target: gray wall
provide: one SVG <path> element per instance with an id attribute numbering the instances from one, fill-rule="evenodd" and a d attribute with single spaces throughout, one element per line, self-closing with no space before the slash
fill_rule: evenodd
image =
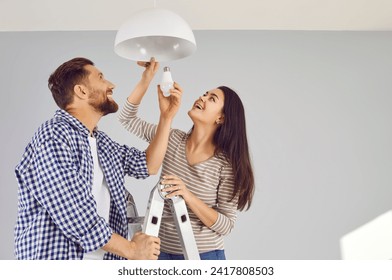
<path id="1" fill-rule="evenodd" d="M 192 125 L 186 113 L 196 98 L 207 90 L 222 85 L 232 86 L 241 96 L 246 109 L 248 136 L 256 177 L 257 189 L 252 207 L 249 211 L 240 213 L 234 230 L 226 239 L 227 258 L 233 259 L 340 259 L 339 239 L 343 235 L 391 208 L 392 198 L 392 148 L 392 81 L 390 77 L 392 66 L 392 32 L 305 32 L 273 31 L 195 31 L 198 49 L 192 57 L 164 64 L 171 67 L 173 76 L 185 89 L 182 107 L 173 126 L 187 131 Z M 17 209 L 17 186 L 13 171 L 21 156 L 26 145 L 39 125 L 54 114 L 56 107 L 47 88 L 47 77 L 61 63 L 76 56 L 84 56 L 93 60 L 109 80 L 116 83 L 115 98 L 121 106 L 142 72 L 134 62 L 119 58 L 113 51 L 114 31 L 100 32 L 20 32 L 0 33 L 0 79 L 2 103 L 0 113 L 1 149 L 0 197 L 1 239 L 0 259 L 13 259 L 13 230 Z M 124 131 L 113 114 L 102 119 L 99 126 L 116 140 L 144 149 L 147 145 Z M 144 214 L 149 192 L 159 178 L 154 176 L 144 181 L 128 180 L 127 185 L 135 197 L 140 213 Z M 158 105 L 154 86 L 145 98 L 140 114 L 150 121 L 158 121 Z M 155 85 L 160 79 L 160 72 L 156 78 Z"/>

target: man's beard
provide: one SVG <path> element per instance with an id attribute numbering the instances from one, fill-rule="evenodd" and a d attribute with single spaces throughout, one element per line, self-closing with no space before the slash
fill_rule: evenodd
<path id="1" fill-rule="evenodd" d="M 98 112 L 102 113 L 103 117 L 104 116 L 108 114 L 113 113 L 118 111 L 118 105 L 114 100 L 110 100 L 110 99 L 106 97 L 106 99 L 104 102 L 98 103 L 96 98 L 89 101 L 89 104 Z M 96 92 L 95 91 L 95 96 L 97 96 L 100 94 Z"/>
<path id="2" fill-rule="evenodd" d="M 118 111 L 118 104 L 114 101 L 110 101 L 112 100 L 107 99 L 106 102 L 99 104 L 96 106 L 93 107 L 98 111 L 101 112 L 103 116 L 108 115 L 106 114 L 114 113 Z"/>

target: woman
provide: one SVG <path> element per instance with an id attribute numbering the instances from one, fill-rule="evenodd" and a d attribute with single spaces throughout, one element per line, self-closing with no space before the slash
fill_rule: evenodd
<path id="1" fill-rule="evenodd" d="M 169 144 L 162 167 L 162 185 L 169 185 L 162 191 L 171 193 L 167 196 L 182 195 L 187 205 L 190 219 L 201 259 L 225 259 L 223 237 L 233 229 L 237 210 L 249 209 L 251 204 L 254 191 L 254 179 L 249 154 L 246 133 L 244 108 L 241 101 L 236 93 L 228 87 L 223 86 L 208 91 L 195 101 L 194 105 L 188 113 L 194 124 L 189 133 L 173 128 L 170 133 Z M 153 59 L 148 63 L 137 62 L 146 68 L 139 83 L 128 98 L 127 102 L 120 115 L 120 121 L 127 130 L 148 142 L 152 140 L 155 134 L 156 125 L 150 124 L 137 117 L 138 107 L 145 93 L 159 66 Z M 184 259 L 181 246 L 174 222 L 161 223 L 159 236 L 161 240 L 161 253 L 158 259 Z M 171 96 L 165 98 L 174 98 L 183 92 L 178 84 L 174 82 L 174 89 L 170 91 Z M 170 217 L 171 213 L 169 206 L 165 204 L 163 215 Z M 163 96 L 162 91 L 158 88 L 159 95 Z"/>

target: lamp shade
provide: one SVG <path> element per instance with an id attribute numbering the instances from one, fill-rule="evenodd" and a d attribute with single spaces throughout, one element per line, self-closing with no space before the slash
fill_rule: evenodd
<path id="1" fill-rule="evenodd" d="M 136 61 L 149 61 L 152 56 L 158 61 L 169 61 L 183 58 L 190 55 L 196 51 L 196 44 L 194 35 L 190 27 L 185 20 L 175 13 L 169 10 L 157 8 L 151 8 L 142 10 L 134 14 L 121 26 L 116 35 L 114 49 L 115 53 L 124 58 Z"/>

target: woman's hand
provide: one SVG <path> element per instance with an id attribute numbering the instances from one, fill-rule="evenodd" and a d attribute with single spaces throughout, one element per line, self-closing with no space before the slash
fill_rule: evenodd
<path id="1" fill-rule="evenodd" d="M 182 196 L 185 201 L 187 205 L 195 215 L 199 218 L 202 223 L 208 227 L 211 227 L 217 221 L 218 217 L 218 212 L 212 208 L 211 208 L 201 200 L 187 188 L 184 182 L 178 177 L 174 175 L 165 175 L 161 181 L 161 184 L 166 186 L 162 190 L 162 192 L 171 192 L 165 196 L 168 198 L 178 195 Z"/>
<path id="2" fill-rule="evenodd" d="M 152 57 L 149 62 L 142 61 L 138 61 L 137 64 L 140 66 L 145 67 L 145 69 L 142 75 L 142 81 L 148 83 L 148 84 L 151 82 L 159 68 L 159 62 L 157 62 L 156 63 L 155 58 Z"/>
<path id="3" fill-rule="evenodd" d="M 181 87 L 175 81 L 173 84 L 173 89 L 170 89 L 170 94 L 169 96 L 165 96 L 162 91 L 159 85 L 158 86 L 158 91 L 159 105 L 161 113 L 161 117 L 164 118 L 169 119 L 173 119 L 173 118 L 178 111 L 181 103 L 181 99 L 183 91 Z"/>
<path id="4" fill-rule="evenodd" d="M 166 175 L 162 177 L 161 184 L 166 186 L 160 191 L 165 192 L 167 192 L 166 198 L 170 198 L 177 195 L 181 195 L 187 203 L 187 200 L 193 195 L 187 188 L 185 184 L 179 177 L 172 175 Z"/>

